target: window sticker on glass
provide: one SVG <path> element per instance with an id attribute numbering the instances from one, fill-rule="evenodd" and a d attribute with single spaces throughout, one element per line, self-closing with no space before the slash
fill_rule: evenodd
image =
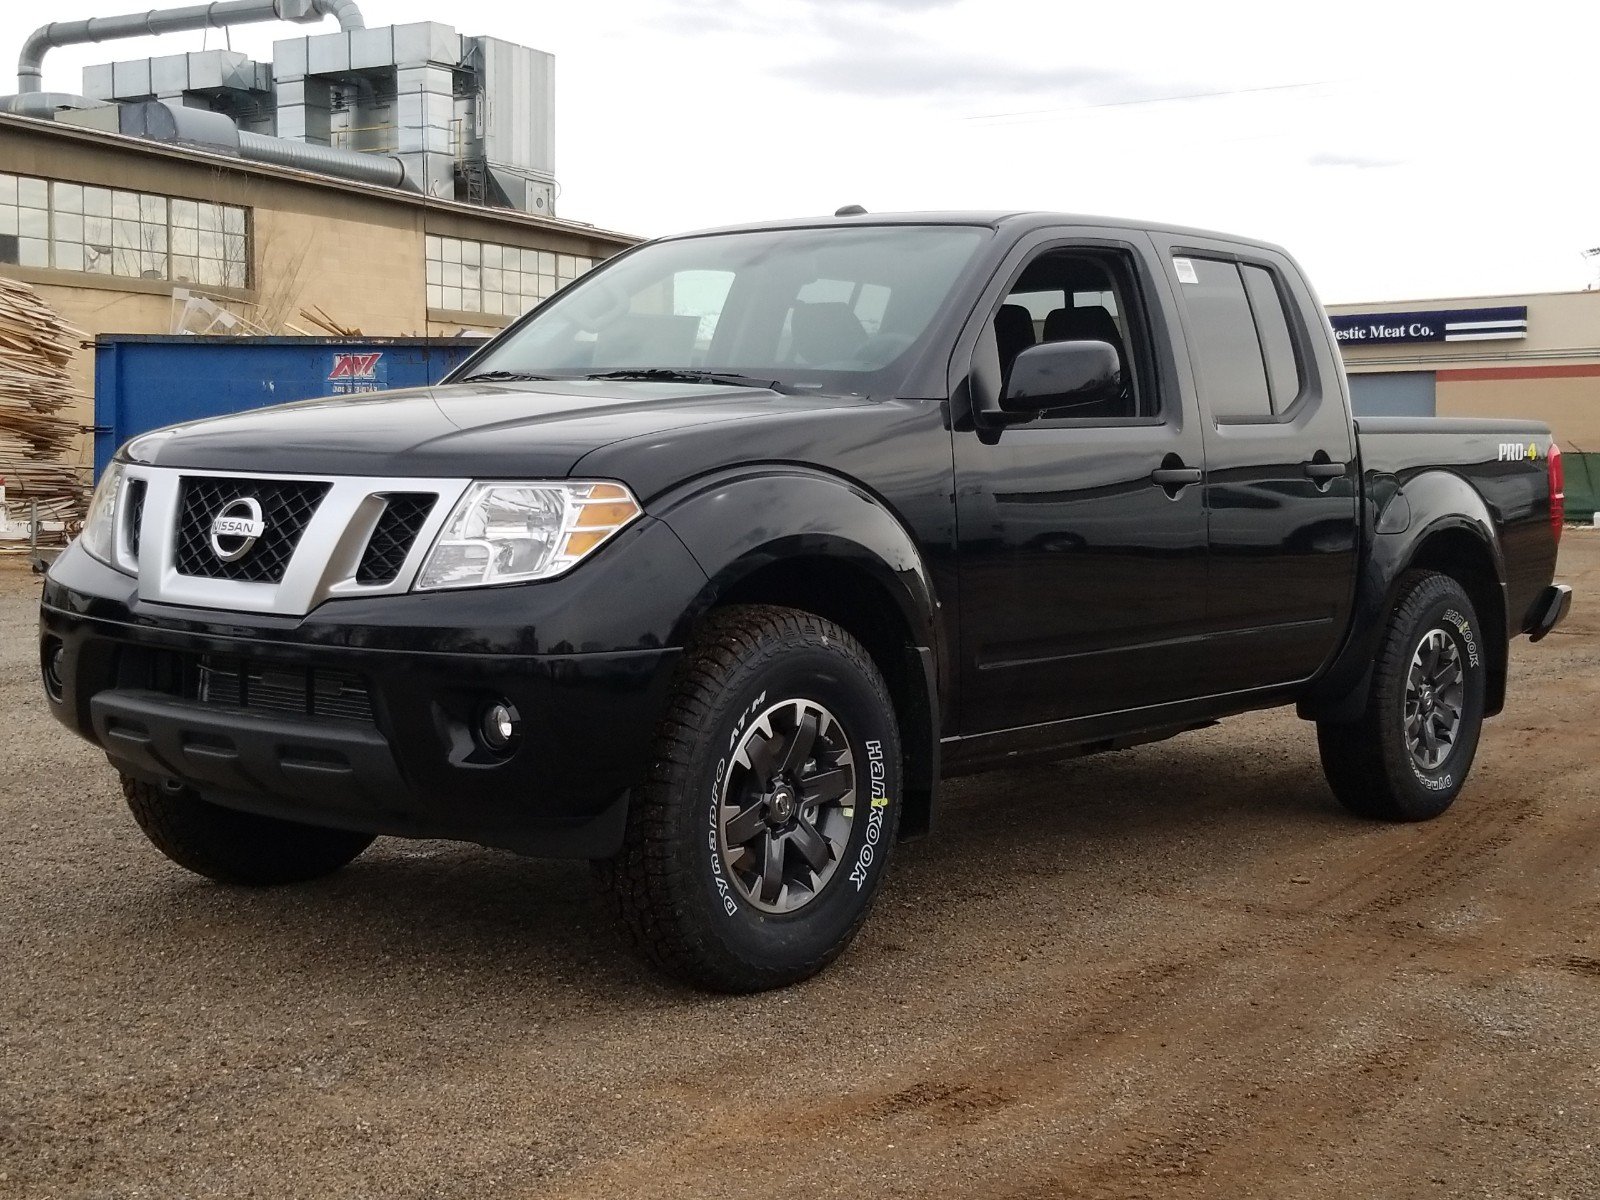
<path id="1" fill-rule="evenodd" d="M 1178 280 L 1184 284 L 1199 284 L 1199 279 L 1193 264 L 1188 258 L 1174 258 L 1173 263 Z"/>

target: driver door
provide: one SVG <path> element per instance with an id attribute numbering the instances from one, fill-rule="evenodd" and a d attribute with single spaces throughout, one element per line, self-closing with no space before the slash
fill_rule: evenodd
<path id="1" fill-rule="evenodd" d="M 1204 691 L 1201 646 L 1206 616 L 1207 546 L 1203 492 L 1204 450 L 1199 422 L 1178 382 L 1160 291 L 1154 282 L 1148 248 L 1126 242 L 1085 238 L 1049 240 L 1018 256 L 977 318 L 993 322 L 995 338 L 978 340 L 976 353 L 996 353 L 1002 377 L 1017 353 L 1043 340 L 1100 340 L 1110 342 L 1122 361 L 1125 382 L 1122 397 L 1087 414 L 1051 415 L 991 432 L 958 427 L 953 434 L 959 547 L 961 732 L 976 734 L 1114 712 L 1190 697 Z"/>

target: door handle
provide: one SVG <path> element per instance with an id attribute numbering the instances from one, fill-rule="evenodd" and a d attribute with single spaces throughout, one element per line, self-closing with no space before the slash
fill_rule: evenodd
<path id="1" fill-rule="evenodd" d="M 1152 471 L 1150 478 L 1155 483 L 1164 487 L 1176 488 L 1199 483 L 1203 475 L 1199 468 L 1177 467 L 1162 467 Z"/>
<path id="2" fill-rule="evenodd" d="M 1303 464 L 1304 473 L 1311 479 L 1332 479 L 1341 477 L 1347 472 L 1347 463 L 1339 462 L 1311 461 Z"/>

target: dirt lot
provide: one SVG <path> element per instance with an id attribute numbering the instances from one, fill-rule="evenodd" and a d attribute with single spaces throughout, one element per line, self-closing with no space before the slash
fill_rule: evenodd
<path id="1" fill-rule="evenodd" d="M 1516 646 L 1509 711 L 1489 725 L 1467 793 L 1441 821 L 1391 828 L 1345 817 L 1322 783 L 1309 730 L 1283 712 L 1248 717 L 1156 747 L 954 784 L 934 838 L 902 848 L 876 913 L 855 948 L 826 976 L 781 994 L 711 999 L 662 984 L 622 954 L 578 864 L 534 862 L 464 846 L 381 841 L 351 868 L 320 884 L 268 892 L 229 891 L 183 874 L 143 843 L 100 756 L 48 719 L 35 682 L 32 622 L 36 580 L 0 565 L 0 1195 L 38 1197 L 990 1195 L 1016 1197 L 1580 1197 L 1600 1192 L 1600 534 L 1568 532 L 1561 571 L 1581 597 L 1570 624 L 1539 647 Z"/>

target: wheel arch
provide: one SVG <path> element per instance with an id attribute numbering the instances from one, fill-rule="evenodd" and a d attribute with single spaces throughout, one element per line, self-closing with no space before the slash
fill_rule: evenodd
<path id="1" fill-rule="evenodd" d="M 882 672 L 894 702 L 901 734 L 905 788 L 900 825 L 902 838 L 920 835 L 931 827 L 938 776 L 941 682 L 946 676 L 939 600 L 913 536 L 879 499 L 865 489 L 823 472 L 784 467 L 705 480 L 653 511 L 672 528 L 704 569 L 708 581 L 673 631 L 673 645 L 686 645 L 699 621 L 712 610 L 734 604 L 774 604 L 807 610 L 838 624 L 863 644 Z"/>
<path id="2" fill-rule="evenodd" d="M 1484 633 L 1486 673 L 1485 716 L 1497 714 L 1504 706 L 1510 633 L 1504 587 L 1505 571 L 1495 520 L 1477 491 L 1458 475 L 1443 470 L 1426 472 L 1409 480 L 1395 492 L 1385 513 L 1367 525 L 1370 549 L 1361 568 L 1350 633 L 1343 648 L 1297 703 L 1301 717 L 1338 722 L 1357 720 L 1365 706 L 1373 657 L 1407 571 L 1419 569 L 1433 570 L 1458 581 L 1472 601 Z"/>
<path id="3" fill-rule="evenodd" d="M 1486 673 L 1485 716 L 1492 716 L 1503 710 L 1506 691 L 1509 653 L 1509 634 L 1502 577 L 1492 543 L 1484 538 L 1480 530 L 1458 523 L 1437 525 L 1418 541 L 1403 570 L 1392 580 L 1389 604 L 1392 611 L 1403 573 L 1415 570 L 1430 570 L 1453 578 L 1466 592 L 1478 616 L 1483 635 Z"/>

